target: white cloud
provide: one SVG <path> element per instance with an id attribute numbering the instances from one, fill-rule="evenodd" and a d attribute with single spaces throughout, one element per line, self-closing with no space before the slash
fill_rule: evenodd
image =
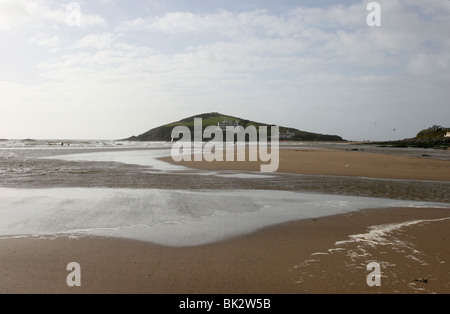
<path id="1" fill-rule="evenodd" d="M 42 46 L 50 48 L 50 51 L 54 52 L 59 51 L 60 41 L 59 37 L 55 35 L 51 36 L 42 33 L 38 33 L 33 37 L 29 39 L 29 42 L 37 45 L 38 46 Z"/>
<path id="2" fill-rule="evenodd" d="M 111 46 L 113 40 L 112 35 L 113 34 L 107 33 L 102 33 L 98 34 L 90 34 L 77 41 L 74 46 L 77 48 L 91 48 L 100 50 L 101 49 L 106 49 Z"/>
<path id="3" fill-rule="evenodd" d="M 169 12 L 161 16 L 153 16 L 146 18 L 138 18 L 123 22 L 117 27 L 118 31 L 144 30 L 154 32 L 160 32 L 173 35 L 177 34 L 212 33 L 222 36 L 234 37 L 244 35 L 280 36 L 281 37 L 301 35 L 306 30 L 312 27 L 338 28 L 359 26 L 364 25 L 367 12 L 362 4 L 356 4 L 351 6 L 337 5 L 326 8 L 317 8 L 299 7 L 281 16 L 276 16 L 265 10 L 235 13 L 224 10 L 218 13 Z"/>
<path id="4" fill-rule="evenodd" d="M 32 87 L 0 84 L 0 104 L 8 103 L 8 112 L 15 117 L 27 116 L 30 121 L 37 115 L 45 120 L 45 114 L 67 118 L 66 123 L 82 137 L 124 137 L 142 132 L 154 126 L 203 111 L 220 111 L 312 131 L 338 134 L 349 139 L 388 139 L 399 134 L 392 134 L 392 128 L 403 129 L 405 137 L 413 135 L 419 122 L 450 116 L 448 104 L 450 77 L 450 42 L 446 30 L 450 28 L 450 12 L 434 0 L 430 7 L 415 1 L 388 0 L 382 3 L 382 27 L 372 29 L 366 25 L 366 1 L 350 5 L 336 5 L 320 8 L 298 7 L 278 16 L 265 9 L 243 12 L 220 11 L 215 13 L 170 12 L 161 16 L 134 18 L 119 24 L 115 31 L 91 33 L 75 40 L 61 54 L 40 61 L 36 67 L 44 82 Z M 56 48 L 64 38 L 41 32 L 30 39 L 33 44 Z M 76 128 L 77 123 L 83 125 L 82 131 Z M 92 25 L 102 25 L 94 19 Z M 375 129 L 372 118 L 378 122 Z M 436 120 L 433 124 L 446 124 Z M 101 120 L 102 130 L 97 129 Z"/>
<path id="5" fill-rule="evenodd" d="M 253 34 L 260 32 L 270 35 L 280 32 L 284 23 L 283 21 L 269 14 L 264 10 L 257 10 L 259 11 L 246 12 L 234 14 L 228 11 L 223 11 L 219 13 L 202 13 L 180 12 L 170 12 L 160 17 L 139 18 L 129 21 L 122 22 L 117 29 L 122 32 L 136 30 L 144 30 L 154 32 L 160 32 L 173 35 L 180 34 L 213 34 L 235 38 L 239 36 Z"/>
<path id="6" fill-rule="evenodd" d="M 413 75 L 422 77 L 427 76 L 435 76 L 436 74 L 443 73 L 447 79 L 450 79 L 450 53 L 434 54 L 427 54 L 421 53 L 413 57 L 408 65 L 407 70 Z"/>
<path id="7" fill-rule="evenodd" d="M 44 26 L 58 26 L 67 25 L 68 16 L 72 13 L 67 7 L 68 3 L 63 4 L 50 0 L 2 0 L 0 3 L 0 30 L 18 30 L 24 28 L 30 28 Z M 98 15 L 94 15 L 84 14 L 83 7 L 80 7 L 81 27 L 85 28 L 90 27 L 106 27 L 107 24 L 105 19 Z"/>

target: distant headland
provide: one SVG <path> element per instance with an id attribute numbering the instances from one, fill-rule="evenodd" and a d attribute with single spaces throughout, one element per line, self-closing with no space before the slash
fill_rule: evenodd
<path id="1" fill-rule="evenodd" d="M 413 138 L 409 138 L 401 140 L 393 141 L 381 142 L 377 142 L 371 143 L 385 146 L 396 147 L 411 147 L 424 148 L 447 149 L 450 145 L 450 128 L 446 128 L 438 125 L 434 125 L 428 128 L 421 131 Z"/>
<path id="2" fill-rule="evenodd" d="M 223 129 L 227 127 L 233 127 L 240 126 L 244 128 L 251 126 L 258 128 L 262 126 L 272 127 L 273 124 L 252 121 L 250 120 L 223 114 L 215 112 L 200 114 L 183 119 L 179 121 L 163 125 L 152 129 L 142 134 L 123 139 L 129 141 L 171 141 L 172 139 L 171 134 L 174 127 L 179 126 L 187 126 L 192 132 L 194 128 L 194 118 L 201 118 L 203 129 L 209 126 L 217 126 Z M 345 141 L 343 138 L 337 135 L 328 135 L 303 131 L 293 128 L 279 126 L 279 140 L 298 141 L 323 141 L 330 142 Z"/>

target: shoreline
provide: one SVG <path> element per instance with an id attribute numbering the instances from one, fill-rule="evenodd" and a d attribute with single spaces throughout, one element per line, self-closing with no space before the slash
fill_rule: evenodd
<path id="1" fill-rule="evenodd" d="M 35 237 L 0 239 L 0 293 L 75 293 L 204 294 L 311 294 L 334 293 L 338 294 L 357 293 L 450 293 L 450 276 L 448 270 L 450 259 L 450 210 L 443 208 L 403 208 L 367 209 L 329 216 L 296 220 L 263 228 L 251 233 L 204 245 L 184 247 L 169 247 L 145 242 L 117 238 L 91 237 L 72 238 L 68 237 L 43 238 Z M 381 175 L 387 179 L 440 181 L 445 194 L 449 161 L 421 158 L 334 150 L 280 149 L 280 172 L 294 173 L 330 176 L 336 175 L 377 177 Z M 99 185 L 113 177 L 126 187 L 151 188 L 130 179 L 134 178 L 147 183 L 151 178 L 161 186 L 161 178 L 169 179 L 165 184 L 173 188 L 179 176 L 142 174 L 143 167 L 120 165 L 113 169 L 113 163 L 96 163 L 86 172 L 85 164 L 73 163 L 68 172 L 77 179 L 73 182 L 87 182 L 88 187 L 93 187 L 92 181 L 100 176 Z M 259 163 L 204 163 L 191 163 L 190 167 L 218 167 L 210 170 L 259 171 Z M 425 193 L 433 201 L 434 184 L 426 183 L 427 190 L 414 182 L 406 182 L 397 186 L 396 191 L 408 199 L 418 193 Z M 369 287 L 365 281 L 369 273 L 366 268 L 367 264 L 375 261 L 381 265 L 381 287 Z M 81 265 L 81 287 L 68 287 L 66 265 L 75 261 Z M 220 190 L 238 179 L 213 177 L 202 186 L 216 184 L 215 188 Z M 370 194 L 390 195 L 393 187 L 369 182 Z M 186 181 L 180 182 L 187 189 L 198 184 L 200 179 L 208 180 L 206 176 L 184 177 Z M 74 183 L 55 172 L 55 186 L 69 187 Z M 61 161 L 48 162 L 48 169 L 64 169 L 68 163 Z M 252 182 L 265 185 L 271 182 L 251 179 L 244 184 Z M 324 181 L 308 181 L 304 184 L 323 185 Z M 44 177 L 38 176 L 35 183 L 42 187 Z M 371 180 L 361 180 L 353 184 L 360 190 L 362 182 Z M 33 169 L 41 169 L 42 161 L 35 164 Z M 371 233 L 372 226 L 378 226 L 378 230 Z M 133 173 L 131 177 L 124 176 Z"/>
<path id="2" fill-rule="evenodd" d="M 369 209 L 319 218 L 299 220 L 263 228 L 252 233 L 209 244 L 189 247 L 167 247 L 145 242 L 114 238 L 86 237 L 78 238 L 58 237 L 54 239 L 25 238 L 0 240 L 0 279 L 0 293 L 77 293 L 210 294 L 232 294 L 239 293 L 248 294 L 371 293 L 450 293 L 450 277 L 448 273 L 450 250 L 448 246 L 450 210 L 430 208 L 386 208 L 382 209 Z M 410 226 L 406 225 L 373 239 L 378 242 L 375 248 L 358 241 L 351 241 L 351 236 L 367 234 L 371 226 L 406 223 L 412 221 L 417 221 Z M 80 263 L 82 287 L 68 287 L 66 283 L 66 265 L 71 262 Z M 370 272 L 364 268 L 372 260 L 381 264 L 381 287 L 369 287 L 365 281 Z M 426 283 L 419 280 L 426 279 Z"/>
<path id="3" fill-rule="evenodd" d="M 390 155 L 378 153 L 370 153 L 358 151 L 346 151 L 334 149 L 279 149 L 279 169 L 274 173 L 282 173 L 312 175 L 324 175 L 368 178 L 431 181 L 437 181 L 450 182 L 450 161 L 444 160 L 394 155 Z M 193 161 L 184 161 L 176 162 L 170 157 L 164 157 L 159 159 L 173 164 L 180 165 L 193 169 L 214 170 L 260 171 L 260 165 L 265 163 L 258 161 L 252 162 L 247 160 L 248 150 L 243 158 L 247 161 L 226 161 L 225 156 L 223 161 L 216 161 L 208 162 L 204 160 L 199 162 Z"/>

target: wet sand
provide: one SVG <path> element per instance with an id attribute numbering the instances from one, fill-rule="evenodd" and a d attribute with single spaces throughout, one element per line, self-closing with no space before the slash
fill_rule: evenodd
<path id="1" fill-rule="evenodd" d="M 305 293 L 450 293 L 449 259 L 450 255 L 450 211 L 446 209 L 389 208 L 385 209 L 365 210 L 351 213 L 286 223 L 266 228 L 254 233 L 220 242 L 201 246 L 175 248 L 128 240 L 108 238 L 65 238 L 47 239 L 27 238 L 0 240 L 0 293 L 160 293 L 164 294 L 181 293 L 219 293 L 223 294 L 246 293 L 290 294 Z M 418 222 L 368 240 L 346 242 L 351 235 L 368 233 L 370 226 L 407 222 Z M 81 287 L 68 287 L 65 281 L 70 272 L 65 270 L 69 262 L 78 262 L 81 268 Z M 379 262 L 381 269 L 381 286 L 368 287 L 366 279 L 371 272 L 365 266 L 372 261 Z"/>
<path id="2" fill-rule="evenodd" d="M 424 157 L 414 157 L 373 153 L 368 153 L 360 151 L 351 151 L 324 149 L 280 149 L 279 160 L 280 158 L 279 167 L 277 172 L 310 175 L 326 175 L 359 177 L 416 180 L 450 181 L 450 161 L 446 160 L 441 160 Z M 239 170 L 260 171 L 261 162 L 249 162 L 248 152 L 246 156 L 241 155 L 245 161 L 237 161 L 231 162 L 223 161 L 203 162 L 185 161 L 177 162 L 177 164 L 197 169 L 218 170 Z M 164 161 L 175 163 L 171 157 L 163 158 Z M 235 160 L 237 160 L 237 153 L 235 153 Z"/>
<path id="3" fill-rule="evenodd" d="M 366 210 L 333 216 L 291 222 L 266 228 L 254 233 L 216 243 L 192 247 L 175 248 L 122 239 L 92 237 L 74 239 L 63 237 L 52 239 L 24 238 L 0 240 L 0 293 L 231 293 L 450 293 L 450 246 L 450 213 L 449 209 L 389 208 Z M 368 177 L 440 181 L 444 191 L 450 178 L 449 162 L 427 158 L 396 156 L 358 152 L 294 149 L 280 151 L 280 172 L 300 174 Z M 257 163 L 203 163 L 185 163 L 192 168 L 240 170 L 260 170 Z M 81 264 L 82 287 L 69 288 L 66 284 L 66 265 L 72 261 Z M 352 237 L 348 236 L 368 233 L 371 226 L 402 223 L 416 221 L 386 234 L 380 233 L 378 238 Z M 381 287 L 369 287 L 365 281 L 369 273 L 365 265 L 374 261 L 381 265 Z M 123 174 L 121 165 L 117 178 L 127 178 L 127 186 L 136 182 Z M 406 181 L 401 193 L 407 195 L 413 183 Z M 21 185 L 33 179 L 37 184 L 44 179 L 25 176 Z M 55 184 L 79 184 L 55 177 Z M 108 176 L 108 171 L 94 172 L 97 177 L 99 173 Z M 89 174 L 82 174 L 84 182 Z M 445 196 L 441 196 L 439 201 L 446 200 Z M 133 172 L 137 173 L 141 170 L 133 168 Z M 146 182 L 148 177 L 143 177 L 141 181 Z M 427 199 L 433 201 L 431 193 Z"/>
<path id="4" fill-rule="evenodd" d="M 63 187 L 112 188 L 175 189 L 218 189 L 275 190 L 384 198 L 450 203 L 449 185 L 450 179 L 446 181 L 410 180 L 374 178 L 366 178 L 358 176 L 318 175 L 293 174 L 282 172 L 271 173 L 271 179 L 249 179 L 238 175 L 254 174 L 246 171 L 250 166 L 257 166 L 259 176 L 259 165 L 238 162 L 216 165 L 212 163 L 191 163 L 190 167 L 214 167 L 228 169 L 235 167 L 240 167 L 245 170 L 222 170 L 224 171 L 195 169 L 184 172 L 180 175 L 138 165 L 104 161 L 69 161 L 54 159 L 41 159 L 41 157 L 50 157 L 60 155 L 104 151 L 101 149 L 85 150 L 39 149 L 32 150 L 22 149 L 4 151 L 0 150 L 0 186 L 8 188 L 59 188 Z M 289 167 L 291 172 L 300 172 L 301 168 L 290 167 L 289 163 L 295 163 L 297 158 L 285 159 L 283 149 L 280 154 L 282 159 L 280 169 Z M 317 167 L 332 174 L 338 169 L 318 163 Z M 433 165 L 436 161 L 441 165 L 442 160 L 414 156 Z M 440 177 L 450 173 L 446 168 L 430 166 L 429 168 L 441 170 Z M 361 152 L 351 152 L 343 151 L 349 157 L 357 159 Z M 106 150 L 114 154 L 128 150 L 115 148 Z M 415 175 L 417 169 L 410 167 L 409 176 Z M 446 155 L 447 151 L 441 151 L 439 157 Z M 388 149 L 384 155 L 390 158 Z M 404 154 L 404 150 L 392 152 Z M 420 156 L 424 151 L 414 153 Z M 307 161 L 314 164 L 314 158 Z M 446 158 L 446 163 L 450 163 L 450 158 Z M 301 150 L 293 154 L 302 154 Z M 427 176 L 436 180 L 436 176 Z M 368 165 L 364 170 L 371 170 Z M 165 159 L 174 162 L 170 157 Z M 307 167 L 301 171 L 309 171 Z M 429 152 L 432 156 L 437 153 Z M 408 160 L 406 156 L 399 156 Z M 423 173 L 427 171 L 418 169 Z"/>

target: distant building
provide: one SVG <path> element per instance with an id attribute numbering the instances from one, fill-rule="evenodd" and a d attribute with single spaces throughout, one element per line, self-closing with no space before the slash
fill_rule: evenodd
<path id="1" fill-rule="evenodd" d="M 292 132 L 288 130 L 284 131 L 286 132 L 280 132 L 279 135 L 279 139 L 293 139 L 295 136 L 295 132 Z"/>
<path id="2" fill-rule="evenodd" d="M 450 132 L 447 132 L 444 136 L 444 137 L 449 138 L 450 138 Z"/>
<path id="3" fill-rule="evenodd" d="M 218 123 L 218 125 L 221 129 L 225 131 L 228 128 L 226 127 L 231 127 L 233 128 L 237 126 L 239 126 L 239 121 L 233 121 L 225 119 L 224 121 Z"/>

